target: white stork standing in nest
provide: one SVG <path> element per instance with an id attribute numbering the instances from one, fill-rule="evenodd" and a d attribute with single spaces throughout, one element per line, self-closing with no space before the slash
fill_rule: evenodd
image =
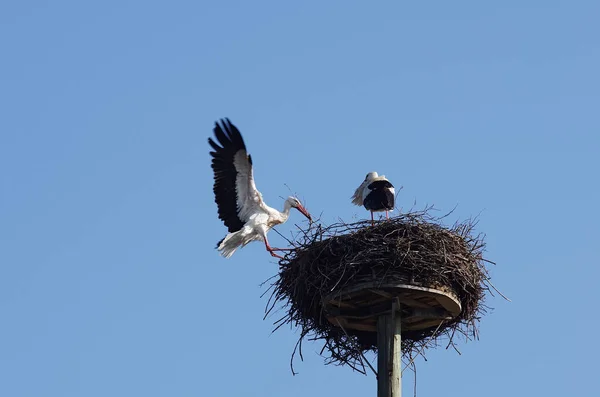
<path id="1" fill-rule="evenodd" d="M 212 159 L 212 168 L 214 172 L 214 191 L 219 217 L 228 229 L 229 233 L 217 244 L 217 248 L 223 257 L 229 258 L 239 248 L 253 241 L 263 241 L 268 252 L 274 257 L 283 258 L 274 252 L 288 250 L 270 247 L 267 237 L 267 232 L 273 227 L 287 221 L 291 208 L 295 208 L 304 215 L 312 222 L 311 216 L 297 198 L 291 196 L 286 199 L 282 213 L 268 206 L 263 200 L 261 193 L 257 190 L 253 175 L 252 157 L 247 153 L 245 144 L 239 131 L 226 117 L 220 124 L 216 122 L 213 130 L 220 147 L 212 138 L 207 139 L 214 151 L 210 152 Z"/>
<path id="2" fill-rule="evenodd" d="M 389 219 L 388 212 L 393 210 L 395 203 L 395 191 L 394 187 L 384 175 L 379 176 L 377 172 L 371 172 L 366 175 L 365 179 L 357 189 L 352 197 L 352 203 L 359 206 L 363 206 L 371 212 L 371 217 L 372 225 L 374 225 L 373 213 L 386 211 L 386 219 Z"/>

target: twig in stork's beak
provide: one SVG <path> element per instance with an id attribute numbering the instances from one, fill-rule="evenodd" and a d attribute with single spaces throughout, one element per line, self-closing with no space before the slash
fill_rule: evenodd
<path id="1" fill-rule="evenodd" d="M 310 223 L 312 223 L 312 218 L 309 212 L 301 205 L 297 206 L 299 207 L 296 207 L 300 213 L 301 212 L 305 217 L 307 217 Z"/>

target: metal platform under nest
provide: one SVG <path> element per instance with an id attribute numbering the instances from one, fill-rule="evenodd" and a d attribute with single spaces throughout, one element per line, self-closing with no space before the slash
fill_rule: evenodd
<path id="1" fill-rule="evenodd" d="M 378 397 L 401 397 L 401 346 L 402 334 L 442 326 L 444 322 L 454 319 L 461 313 L 462 308 L 459 300 L 454 293 L 435 288 L 399 283 L 365 282 L 333 293 L 323 299 L 322 304 L 328 321 L 343 329 L 351 329 L 377 333 L 378 357 L 377 361 L 378 385 Z"/>
<path id="2" fill-rule="evenodd" d="M 396 302 L 400 310 L 403 332 L 416 331 L 439 326 L 440 322 L 446 320 L 451 320 L 459 315 L 462 309 L 459 299 L 451 292 L 438 289 L 407 284 L 396 284 L 373 282 L 366 282 L 333 293 L 323 299 L 323 305 L 328 321 L 335 325 L 348 329 L 353 329 L 362 331 L 377 332 L 377 317 L 391 313 L 392 309 L 392 303 Z"/>

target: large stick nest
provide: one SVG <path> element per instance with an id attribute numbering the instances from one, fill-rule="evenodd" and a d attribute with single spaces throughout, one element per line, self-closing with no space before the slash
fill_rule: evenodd
<path id="1" fill-rule="evenodd" d="M 463 310 L 458 316 L 438 326 L 403 334 L 402 347 L 403 354 L 413 365 L 415 356 L 424 352 L 425 348 L 437 346 L 442 337 L 446 340 L 445 345 L 455 347 L 454 336 L 459 333 L 468 340 L 478 337 L 478 321 L 487 308 L 483 303 L 485 292 L 492 288 L 484 262 L 492 263 L 483 258 L 485 244 L 482 235 L 473 233 L 475 222 L 471 220 L 448 227 L 442 224 L 443 217 L 436 218 L 430 215 L 432 209 L 402 214 L 389 220 L 379 221 L 372 227 L 370 220 L 347 224 L 343 222 L 327 226 L 313 224 L 308 230 L 300 230 L 290 242 L 295 248 L 280 261 L 280 271 L 272 285 L 272 294 L 266 309 L 266 316 L 277 306 L 285 313 L 275 323 L 276 329 L 286 324 L 300 328 L 300 336 L 292 355 L 292 372 L 294 355 L 298 350 L 302 358 L 302 340 L 323 341 L 320 353 L 328 363 L 348 365 L 363 373 L 365 368 L 364 351 L 377 351 L 377 334 L 373 332 L 344 329 L 329 322 L 325 316 L 321 300 L 332 293 L 364 282 L 376 280 L 382 283 L 408 283 L 419 286 L 435 286 L 452 291 L 460 301 Z"/>

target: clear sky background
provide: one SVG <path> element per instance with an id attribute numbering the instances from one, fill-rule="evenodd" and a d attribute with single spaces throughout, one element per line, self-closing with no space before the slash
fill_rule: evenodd
<path id="1" fill-rule="evenodd" d="M 261 319 L 267 301 L 259 284 L 277 272 L 277 266 L 261 244 L 252 244 L 225 261 L 213 248 L 225 232 L 213 201 L 208 139 L 215 120 L 227 116 L 241 129 L 255 164 L 257 184 L 268 204 L 281 209 L 288 184 L 325 223 L 369 217 L 366 210 L 350 205 L 350 196 L 369 170 L 385 174 L 399 187 L 398 205 L 404 208 L 434 204 L 443 212 L 458 206 L 449 222 L 480 214 L 478 230 L 487 234 L 488 258 L 499 263 L 491 269 L 494 282 L 513 302 L 491 297 L 486 302 L 496 309 L 481 321 L 481 340 L 460 345 L 462 355 L 442 348 L 428 352 L 428 361 L 418 359 L 418 396 L 597 395 L 598 268 L 600 140 L 600 3 L 596 1 L 411 2 L 401 1 L 115 1 L 3 1 L 0 13 L 0 396 L 375 396 L 376 380 L 343 367 L 324 366 L 316 344 L 305 344 L 304 362 L 296 361 L 297 377 L 290 374 L 289 361 L 298 333 L 286 328 L 271 335 L 272 321 Z M 405 371 L 405 395 L 412 395 L 413 375 Z M 292 222 L 277 229 L 287 235 L 294 227 Z M 274 246 L 284 242 L 276 233 L 270 234 Z"/>

